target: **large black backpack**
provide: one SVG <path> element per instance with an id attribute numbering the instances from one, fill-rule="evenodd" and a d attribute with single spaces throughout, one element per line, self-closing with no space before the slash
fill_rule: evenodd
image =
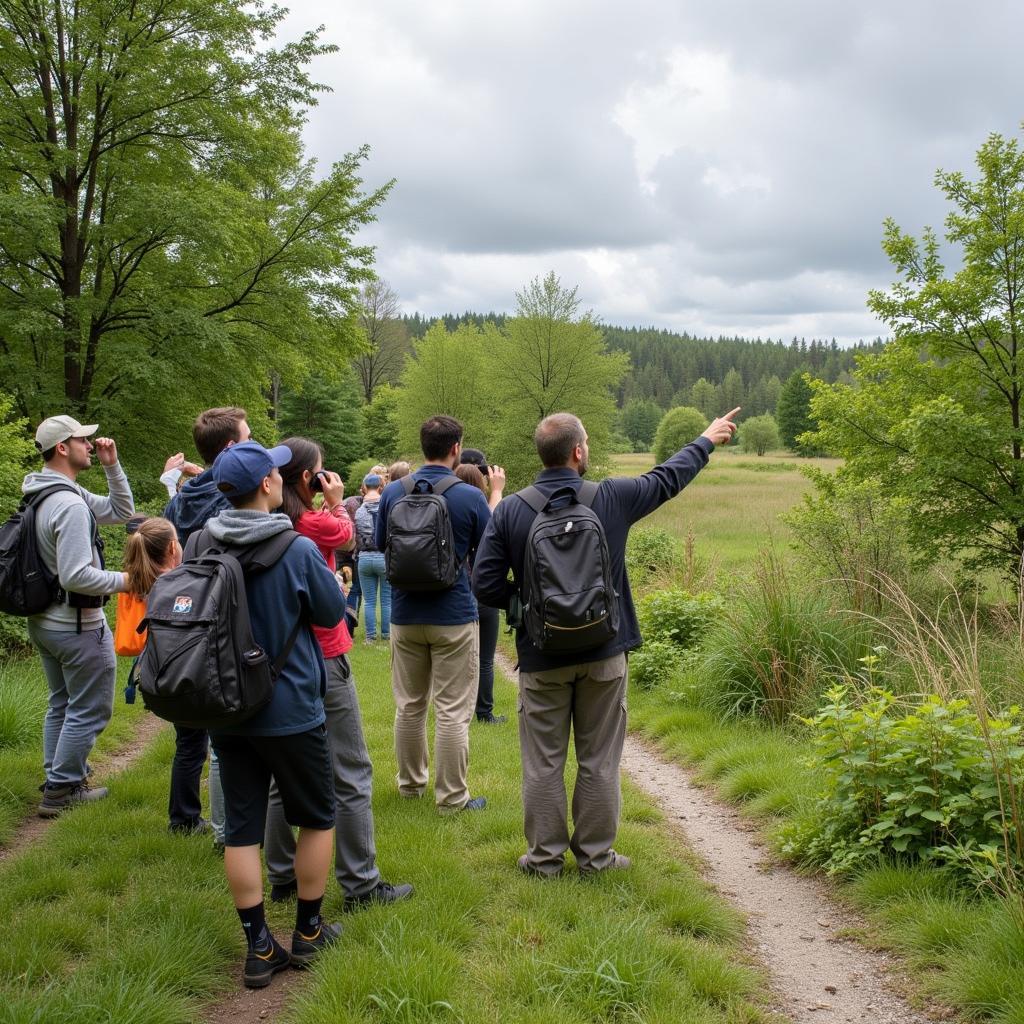
<path id="1" fill-rule="evenodd" d="M 619 619 L 618 596 L 614 588 L 607 542 L 603 526 L 592 508 L 599 486 L 583 480 L 577 494 L 572 487 L 561 488 L 547 497 L 534 485 L 516 493 L 536 514 L 527 536 L 524 563 L 524 577 L 520 586 L 524 624 L 528 637 L 537 649 L 549 653 L 571 653 L 600 647 L 616 636 Z"/>
<path id="2" fill-rule="evenodd" d="M 24 497 L 18 509 L 0 528 L 0 612 L 17 616 L 29 616 L 41 613 L 61 598 L 62 593 L 57 576 L 48 569 L 39 552 L 35 521 L 37 508 L 47 496 L 62 491 L 67 491 L 80 495 L 79 489 L 69 484 L 58 483 Z"/>
<path id="3" fill-rule="evenodd" d="M 270 703 L 275 683 L 305 623 L 298 619 L 282 651 L 273 663 L 253 638 L 244 579 L 273 567 L 299 535 L 288 529 L 261 543 L 245 547 L 217 546 L 206 531 L 190 540 L 188 560 L 156 579 L 147 599 L 147 613 L 138 630 L 148 629 L 147 640 L 136 669 L 137 683 L 147 709 L 178 726 L 209 729 L 244 722 Z"/>
<path id="4" fill-rule="evenodd" d="M 458 580 L 461 564 L 457 557 L 447 503 L 443 496 L 449 488 L 462 482 L 454 474 L 434 484 L 407 476 L 400 480 L 405 492 L 392 506 L 388 518 L 385 551 L 385 568 L 387 577 L 392 586 L 411 591 L 437 591 L 451 588 Z M 422 492 L 415 490 L 417 483 L 425 483 L 429 490 Z"/>

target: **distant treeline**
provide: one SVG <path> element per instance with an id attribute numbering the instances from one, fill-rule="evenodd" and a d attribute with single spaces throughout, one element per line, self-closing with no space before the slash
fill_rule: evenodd
<path id="1" fill-rule="evenodd" d="M 708 413 L 722 405 L 742 405 L 746 414 L 775 413 L 781 387 L 794 372 L 808 372 L 830 384 L 854 369 L 857 354 L 881 350 L 882 339 L 841 348 L 836 340 L 793 339 L 789 342 L 735 337 L 706 338 L 654 328 L 627 328 L 601 325 L 609 349 L 628 352 L 631 366 L 616 395 L 619 409 L 632 400 L 651 400 L 664 410 L 680 405 L 692 405 Z M 496 313 L 467 313 L 430 318 L 417 314 L 401 318 L 412 338 L 420 338 L 438 318 L 450 332 L 467 322 L 479 326 L 488 320 L 503 326 L 506 316 Z"/>

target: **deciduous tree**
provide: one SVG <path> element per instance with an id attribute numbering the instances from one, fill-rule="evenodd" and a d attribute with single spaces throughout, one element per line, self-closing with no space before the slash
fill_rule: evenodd
<path id="1" fill-rule="evenodd" d="M 920 240 L 905 233 L 891 220 L 886 223 L 884 246 L 900 277 L 890 291 L 871 292 L 869 305 L 895 334 L 881 354 L 861 357 L 853 386 L 814 384 L 813 412 L 821 424 L 817 436 L 829 450 L 846 458 L 846 471 L 858 479 L 878 479 L 889 496 L 907 498 L 915 512 L 909 524 L 916 548 L 935 556 L 959 556 L 971 567 L 995 566 L 1015 579 L 1024 547 L 1024 425 L 1022 419 L 1024 312 L 1020 301 L 1024 277 L 1024 157 L 1016 141 L 992 134 L 977 153 L 978 176 L 974 181 L 962 173 L 939 171 L 935 181 L 950 205 L 945 234 L 959 268 L 951 272 L 944 266 L 939 237 L 928 229 Z"/>
<path id="2" fill-rule="evenodd" d="M 669 410 L 661 420 L 654 441 L 654 452 L 657 463 L 664 462 L 673 454 L 698 437 L 708 427 L 708 417 L 700 410 L 693 407 L 680 406 Z"/>
<path id="3" fill-rule="evenodd" d="M 410 349 L 409 331 L 400 318 L 400 304 L 398 294 L 384 281 L 378 279 L 363 284 L 358 304 L 358 317 L 365 347 L 353 361 L 362 386 L 363 400 L 370 404 L 378 387 L 384 384 L 394 384 L 398 382 L 403 368 L 405 356 Z"/>

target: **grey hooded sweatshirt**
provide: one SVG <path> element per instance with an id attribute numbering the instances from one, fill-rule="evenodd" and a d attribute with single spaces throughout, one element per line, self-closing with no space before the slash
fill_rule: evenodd
<path id="1" fill-rule="evenodd" d="M 51 572 L 55 572 L 62 588 L 69 592 L 91 595 L 103 595 L 127 590 L 125 573 L 101 570 L 99 554 L 92 542 L 92 515 L 100 525 L 122 524 L 134 515 L 134 501 L 127 478 L 119 463 L 104 468 L 109 493 L 106 497 L 93 494 L 55 470 L 45 469 L 27 474 L 22 485 L 23 494 L 29 495 L 56 484 L 69 485 L 79 493 L 64 491 L 48 496 L 36 510 L 36 534 L 40 555 Z M 78 629 L 78 610 L 63 603 L 55 603 L 38 615 L 31 617 L 31 621 L 47 629 L 66 631 Z M 82 630 L 98 628 L 106 622 L 102 607 L 80 609 Z"/>

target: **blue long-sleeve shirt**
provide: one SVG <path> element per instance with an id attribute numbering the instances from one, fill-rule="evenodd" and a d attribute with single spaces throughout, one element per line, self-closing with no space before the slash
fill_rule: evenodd
<path id="1" fill-rule="evenodd" d="M 599 648 L 568 654 L 550 654 L 537 650 L 521 627 L 517 630 L 516 641 L 520 668 L 529 672 L 601 660 L 638 647 L 642 641 L 625 566 L 625 550 L 629 527 L 678 494 L 706 464 L 715 445 L 702 436 L 650 471 L 636 478 L 610 478 L 600 482 L 592 509 L 602 523 L 607 541 L 613 582 L 619 597 L 619 626 L 614 638 Z M 523 577 L 526 541 L 535 516 L 533 509 L 514 494 L 498 503 L 476 553 L 472 582 L 473 592 L 482 605 L 507 609 L 510 596 L 518 590 Z M 542 470 L 534 484 L 546 496 L 568 486 L 578 491 L 582 478 L 570 467 Z M 511 568 L 513 580 L 507 578 Z"/>
<path id="2" fill-rule="evenodd" d="M 445 492 L 442 499 L 447 502 L 456 556 L 461 563 L 458 579 L 449 590 L 425 592 L 408 591 L 392 586 L 391 622 L 400 625 L 457 625 L 477 621 L 478 615 L 476 602 L 471 591 L 467 561 L 478 546 L 490 517 L 490 511 L 483 493 L 478 488 L 460 481 Z M 394 505 L 405 493 L 400 479 L 388 485 L 382 493 L 378 509 L 376 529 L 376 547 L 383 552 L 386 547 L 388 517 Z M 412 478 L 434 484 L 454 474 L 447 466 L 427 464 L 413 473 Z"/>

